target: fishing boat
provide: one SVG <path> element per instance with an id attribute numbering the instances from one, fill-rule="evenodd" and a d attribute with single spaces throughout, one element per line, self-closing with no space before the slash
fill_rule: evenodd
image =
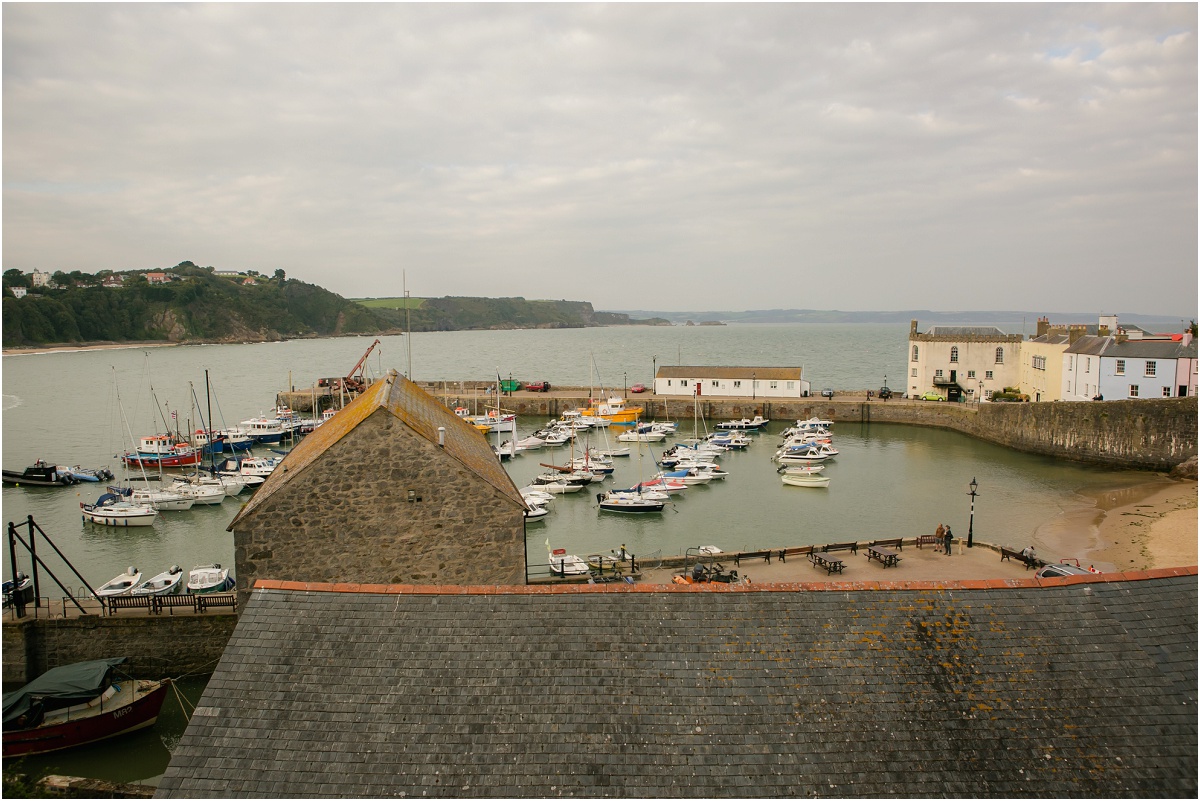
<path id="1" fill-rule="evenodd" d="M 149 468 L 168 468 L 194 466 L 203 460 L 203 451 L 187 442 L 182 442 L 169 435 L 151 435 L 141 437 L 135 450 L 124 454 L 121 459 L 128 467 Z"/>
<path id="2" fill-rule="evenodd" d="M 118 496 L 106 492 L 93 504 L 80 503 L 82 517 L 85 521 L 101 525 L 118 527 L 151 526 L 159 513 L 151 506 L 121 500 Z"/>
<path id="3" fill-rule="evenodd" d="M 627 406 L 625 399 L 614 396 L 603 401 L 593 402 L 587 407 L 579 410 L 581 416 L 599 417 L 613 424 L 632 424 L 636 423 L 644 411 L 642 407 L 632 406 Z"/>
<path id="4" fill-rule="evenodd" d="M 802 487 L 828 487 L 830 483 L 830 477 L 809 473 L 794 474 L 790 473 L 784 473 L 781 477 L 783 485 Z"/>
<path id="5" fill-rule="evenodd" d="M 107 739 L 154 725 L 171 682 L 167 679 L 148 681 L 115 676 L 114 669 L 126 659 L 120 657 L 76 663 L 52 669 L 18 690 L 5 694 L 3 702 L 3 755 L 5 759 L 57 751 Z"/>
<path id="6" fill-rule="evenodd" d="M 2 470 L 4 484 L 35 486 L 69 486 L 77 482 L 69 468 L 60 468 L 56 465 L 49 464 L 39 459 L 32 465 L 27 467 L 21 472 L 9 470 Z"/>
<path id="7" fill-rule="evenodd" d="M 141 572 L 131 565 L 125 572 L 104 583 L 95 590 L 95 595 L 100 598 L 107 598 L 127 595 L 131 594 L 133 589 L 141 583 Z"/>
<path id="8" fill-rule="evenodd" d="M 242 421 L 235 427 L 236 431 L 247 436 L 256 444 L 272 445 L 279 444 L 288 432 L 283 421 L 276 417 L 269 418 L 262 415 Z"/>
<path id="9" fill-rule="evenodd" d="M 172 565 L 169 569 L 134 587 L 130 594 L 137 596 L 157 596 L 177 594 L 182 591 L 183 570 L 177 565 Z"/>
<path id="10" fill-rule="evenodd" d="M 205 594 L 223 592 L 233 589 L 236 581 L 230 576 L 227 568 L 222 568 L 219 563 L 196 566 L 189 572 L 186 591 L 190 594 Z"/>

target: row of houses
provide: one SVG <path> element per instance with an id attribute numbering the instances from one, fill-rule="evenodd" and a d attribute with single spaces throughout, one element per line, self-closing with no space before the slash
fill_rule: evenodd
<path id="1" fill-rule="evenodd" d="M 46 271 L 34 270 L 30 275 L 32 287 L 37 288 L 56 289 L 61 288 L 54 282 L 52 274 Z M 186 276 L 182 276 L 171 273 L 157 271 L 143 273 L 148 283 L 153 284 L 165 284 L 174 281 L 186 280 Z M 231 278 L 244 285 L 252 286 L 258 283 L 255 276 L 242 272 L 227 270 L 216 270 L 212 273 L 217 276 Z M 128 273 L 121 274 L 113 273 L 104 277 L 100 282 L 100 286 L 108 288 L 116 288 L 124 285 Z M 23 298 L 28 294 L 25 287 L 14 286 L 9 288 L 15 298 Z"/>
<path id="2" fill-rule="evenodd" d="M 1021 334 L 1009 334 L 994 326 L 933 326 L 921 333 L 915 320 L 910 323 L 907 386 L 896 390 L 912 397 L 927 396 L 954 402 L 990 401 L 1011 389 L 1033 401 L 1191 397 L 1197 394 L 1197 347 L 1191 333 L 1156 334 L 1134 325 L 1119 326 L 1117 315 L 1099 317 L 1097 324 L 1052 325 L 1047 317 L 1039 318 L 1036 336 L 1027 339 Z M 810 397 L 813 388 L 800 367 L 728 366 L 679 366 L 657 367 L 654 379 L 655 395 L 777 400 Z"/>
<path id="3" fill-rule="evenodd" d="M 1156 334 L 1134 325 L 1119 325 L 1117 315 L 1099 316 L 1097 324 L 1052 325 L 1047 317 L 1039 318 L 1036 336 L 1027 340 L 1020 335 L 1007 334 L 993 326 L 936 326 L 919 333 L 916 320 L 910 324 L 908 391 L 911 397 L 932 391 L 948 401 L 987 401 L 1010 387 L 1034 401 L 1074 401 L 1100 399 L 1107 400 L 1196 396 L 1197 388 L 1197 348 L 1191 331 L 1175 334 Z"/>

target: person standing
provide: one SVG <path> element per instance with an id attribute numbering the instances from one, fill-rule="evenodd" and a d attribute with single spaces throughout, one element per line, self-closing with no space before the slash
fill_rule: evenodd
<path id="1" fill-rule="evenodd" d="M 940 522 L 935 533 L 936 538 L 935 545 L 935 552 L 940 551 L 944 543 L 945 526 Z"/>
<path id="2" fill-rule="evenodd" d="M 944 533 L 944 547 L 946 555 L 951 555 L 952 549 L 953 537 L 950 526 L 946 525 Z"/>

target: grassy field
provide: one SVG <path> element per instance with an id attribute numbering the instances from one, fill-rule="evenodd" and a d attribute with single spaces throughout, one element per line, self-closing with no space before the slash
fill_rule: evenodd
<path id="1" fill-rule="evenodd" d="M 413 309 L 417 309 L 421 308 L 424 302 L 424 298 L 408 297 L 410 298 L 398 297 L 386 298 L 352 299 L 355 302 L 367 307 L 374 308 L 405 309 L 407 300 L 407 308 Z"/>

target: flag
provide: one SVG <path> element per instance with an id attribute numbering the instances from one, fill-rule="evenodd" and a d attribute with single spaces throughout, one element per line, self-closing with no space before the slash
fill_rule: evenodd
<path id="1" fill-rule="evenodd" d="M 176 411 L 172 411 L 171 415 L 173 420 L 176 419 L 177 419 L 177 413 Z"/>

